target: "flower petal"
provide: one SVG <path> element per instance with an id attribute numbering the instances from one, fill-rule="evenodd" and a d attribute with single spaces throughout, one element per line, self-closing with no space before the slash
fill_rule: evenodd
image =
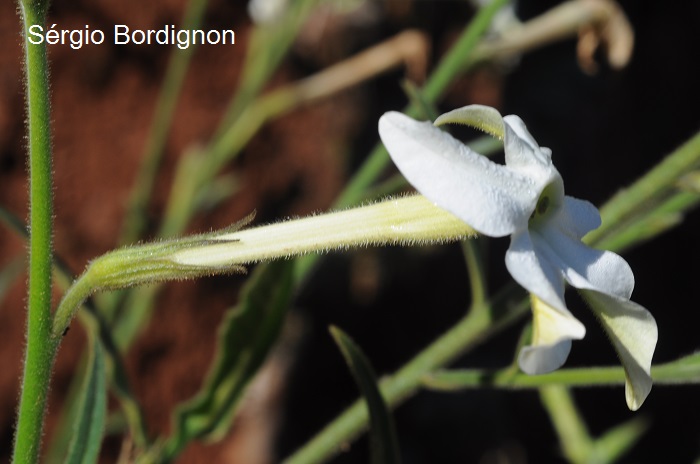
<path id="1" fill-rule="evenodd" d="M 600 227 L 601 223 L 600 213 L 596 207 L 591 203 L 587 201 L 574 198 L 569 196 L 565 196 L 561 210 L 557 219 L 561 228 L 565 233 L 573 235 L 577 240 L 581 239 L 589 232 Z"/>
<path id="2" fill-rule="evenodd" d="M 526 227 L 539 195 L 546 183 L 493 162 L 473 151 L 451 136 L 427 122 L 418 122 L 400 113 L 390 112 L 381 117 L 379 123 L 379 133 L 394 162 L 405 177 L 419 192 L 439 206 L 451 212 L 482 234 L 495 237 L 505 236 Z"/>
<path id="3" fill-rule="evenodd" d="M 644 307 L 626 299 L 608 295 L 590 290 L 580 290 L 582 295 L 599 319 L 612 342 L 624 368 L 626 376 L 626 386 L 625 391 L 627 404 L 630 410 L 638 410 L 651 390 L 652 382 L 650 373 L 651 363 L 658 336 L 658 331 L 656 323 L 653 317 Z"/>
<path id="4" fill-rule="evenodd" d="M 547 148 L 541 148 L 527 129 L 521 118 L 515 115 L 508 115 L 503 118 L 505 126 L 505 133 L 504 148 L 506 165 L 515 169 L 523 168 L 530 169 L 536 168 L 542 172 L 533 171 L 532 175 L 551 177 L 551 182 L 555 177 L 560 179 L 560 175 L 553 165 L 551 158 L 551 150 Z"/>
<path id="5" fill-rule="evenodd" d="M 571 346 L 571 339 L 581 339 L 585 336 L 586 328 L 574 317 L 568 312 L 563 312 L 548 305 L 534 295 L 531 297 L 533 314 L 533 327 L 532 345 L 522 348 L 519 354 L 518 361 L 520 367 L 525 373 L 533 375 L 548 373 L 561 367 L 567 359 Z"/>
<path id="6" fill-rule="evenodd" d="M 522 119 L 514 115 L 503 117 L 496 109 L 481 105 L 471 105 L 453 110 L 440 116 L 435 120 L 434 125 L 438 126 L 451 123 L 464 124 L 484 131 L 500 139 L 504 139 L 506 164 L 508 168 L 524 173 L 535 179 L 539 179 L 543 187 L 551 183 L 562 184 L 560 175 L 553 165 L 551 159 L 551 150 L 540 147 L 527 129 Z M 563 197 L 563 185 L 558 190 Z"/>
<path id="7" fill-rule="evenodd" d="M 512 235 L 510 246 L 505 255 L 506 267 L 516 282 L 550 306 L 565 314 L 570 314 L 564 301 L 564 281 L 561 269 L 548 259 L 542 259 L 537 250 L 531 234 L 526 230 Z"/>
<path id="8" fill-rule="evenodd" d="M 483 131 L 499 139 L 504 139 L 505 135 L 505 126 L 502 115 L 495 109 L 491 107 L 480 105 L 470 105 L 453 110 L 441 115 L 435 120 L 434 125 L 439 126 L 445 124 L 465 124 Z"/>
<path id="9" fill-rule="evenodd" d="M 575 288 L 592 290 L 626 299 L 630 298 L 634 285 L 634 275 L 626 261 L 615 253 L 591 248 L 581 242 L 579 237 L 594 223 L 591 209 L 586 206 L 586 202 L 566 197 L 563 207 L 554 216 L 530 229 L 533 245 L 541 261 L 547 261 L 560 269 L 566 280 Z M 582 216 L 575 215 L 583 212 Z"/>

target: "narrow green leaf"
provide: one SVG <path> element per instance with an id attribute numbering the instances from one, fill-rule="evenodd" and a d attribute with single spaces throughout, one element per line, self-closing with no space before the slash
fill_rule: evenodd
<path id="1" fill-rule="evenodd" d="M 601 240 L 595 242 L 595 247 L 620 252 L 631 248 L 649 240 L 681 224 L 685 215 L 697 206 L 700 201 L 700 194 L 692 191 L 679 191 L 672 194 L 667 198 L 656 201 L 650 201 L 644 210 L 620 223 L 614 228 Z"/>
<path id="2" fill-rule="evenodd" d="M 635 418 L 616 426 L 609 430 L 602 436 L 594 441 L 592 452 L 594 457 L 591 461 L 598 462 L 602 464 L 610 464 L 616 462 L 640 440 L 649 427 L 649 421 L 643 417 L 635 417 Z"/>
<path id="3" fill-rule="evenodd" d="M 375 374 L 369 362 L 361 350 L 350 337 L 337 327 L 331 327 L 330 331 L 341 351 L 366 402 L 370 418 L 370 428 L 371 464 L 386 464 L 399 463 L 400 459 L 395 429 L 389 410 L 378 388 Z"/>
<path id="4" fill-rule="evenodd" d="M 89 302 L 85 306 L 83 324 L 99 338 L 101 350 L 104 355 L 107 375 L 112 392 L 120 403 L 122 413 L 129 428 L 129 432 L 136 447 L 141 448 L 145 447 L 149 441 L 144 417 L 140 405 L 132 391 L 121 354 L 112 335 L 111 328 L 101 313 Z"/>
<path id="5" fill-rule="evenodd" d="M 194 45 L 183 49 L 173 47 L 165 77 L 162 83 L 148 135 L 141 158 L 142 162 L 133 185 L 122 226 L 122 232 L 119 244 L 128 245 L 141 239 L 145 228 L 147 215 L 146 209 L 153 193 L 156 178 L 163 159 L 171 125 L 191 59 L 198 46 Z M 185 11 L 181 28 L 190 30 L 198 29 L 201 24 L 207 8 L 208 0 L 190 0 Z"/>
<path id="6" fill-rule="evenodd" d="M 700 171 L 695 170 L 683 176 L 679 180 L 678 185 L 681 189 L 681 190 L 695 193 L 700 194 Z"/>
<path id="7" fill-rule="evenodd" d="M 64 400 L 64 405 L 57 419 L 57 424 L 44 453 L 44 462 L 49 464 L 62 463 L 67 453 L 74 437 L 74 428 L 82 403 L 82 397 L 84 386 L 87 381 L 86 375 L 90 375 L 87 371 L 87 363 L 91 350 L 88 350 L 76 363 L 76 367 Z"/>
<path id="8" fill-rule="evenodd" d="M 608 201 L 601 209 L 602 226 L 586 235 L 585 242 L 592 245 L 599 246 L 612 235 L 616 233 L 620 226 L 638 213 L 648 211 L 650 203 L 663 198 L 677 188 L 678 181 L 686 174 L 697 168 L 700 163 L 700 131 L 690 139 L 659 163 L 635 183 L 621 191 Z"/>
<path id="9" fill-rule="evenodd" d="M 96 340 L 91 343 L 91 350 L 86 381 L 84 385 L 82 401 L 74 425 L 74 434 L 65 460 L 65 464 L 87 464 L 97 462 L 104 430 L 107 407 L 107 400 L 105 367 L 101 344 Z"/>
<path id="10" fill-rule="evenodd" d="M 230 310 L 222 322 L 219 332 L 218 350 L 214 363 L 202 388 L 195 397 L 179 406 L 174 415 L 175 433 L 166 441 L 164 455 L 166 460 L 171 460 L 192 440 L 201 438 L 216 439 L 221 437 L 229 428 L 246 387 L 262 365 L 281 330 L 292 291 L 292 273 L 294 262 L 290 260 L 273 262 L 257 268 L 243 289 L 239 304 Z"/>
<path id="11" fill-rule="evenodd" d="M 696 384 L 700 383 L 700 353 L 695 353 L 668 363 L 652 367 L 652 378 L 656 384 Z"/>

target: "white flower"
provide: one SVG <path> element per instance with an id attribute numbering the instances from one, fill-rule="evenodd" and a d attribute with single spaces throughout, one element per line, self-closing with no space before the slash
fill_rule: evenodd
<path id="1" fill-rule="evenodd" d="M 525 373 L 542 374 L 559 368 L 566 360 L 573 340 L 585 337 L 585 327 L 568 311 L 564 298 L 565 282 L 577 288 L 593 310 L 613 343 L 626 372 L 626 397 L 629 408 L 635 410 L 639 408 L 651 389 L 650 365 L 657 338 L 657 327 L 654 319 L 646 309 L 630 300 L 635 278 L 626 261 L 612 252 L 593 249 L 580 242 L 583 235 L 601 225 L 598 210 L 590 203 L 564 195 L 563 180 L 551 161 L 551 150 L 538 146 L 521 119 L 514 115 L 503 117 L 493 108 L 471 105 L 442 115 L 433 124 L 414 120 L 400 113 L 392 112 L 383 115 L 379 122 L 379 133 L 394 162 L 407 180 L 421 193 L 437 205 L 451 212 L 482 234 L 493 237 L 511 235 L 511 242 L 505 258 L 507 268 L 515 280 L 532 294 L 534 321 L 532 345 L 521 349 L 518 363 Z M 505 165 L 495 163 L 480 155 L 435 126 L 446 123 L 468 124 L 504 139 Z"/>

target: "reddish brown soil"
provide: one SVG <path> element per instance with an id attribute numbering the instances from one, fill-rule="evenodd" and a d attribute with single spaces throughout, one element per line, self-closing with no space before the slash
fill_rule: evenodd
<path id="1" fill-rule="evenodd" d="M 66 45 L 50 45 L 55 188 L 55 249 L 77 275 L 89 260 L 116 246 L 128 196 L 139 165 L 171 48 L 163 46 L 117 47 L 105 44 L 74 50 Z M 266 125 L 231 167 L 240 185 L 234 197 L 207 214 L 194 218 L 190 232 L 224 227 L 257 209 L 258 223 L 328 209 L 356 161 L 348 158 L 361 130 L 369 133 L 370 139 L 359 144 L 365 151 L 376 138 L 373 124 L 368 124 L 368 103 L 375 88 L 365 85 L 299 110 Z M 150 432 L 155 435 L 169 432 L 172 407 L 197 391 L 213 356 L 216 328 L 225 309 L 236 302 L 236 292 L 245 278 L 236 276 L 167 286 L 158 301 L 153 324 L 146 327 L 126 357 L 129 378 L 145 412 Z M 236 30 L 236 46 L 201 46 L 194 55 L 174 117 L 148 218 L 154 230 L 163 211 L 178 158 L 187 147 L 206 142 L 214 131 L 236 87 L 245 53 L 250 26 L 244 8 L 213 1 L 206 16 L 208 24 L 225 25 Z M 0 204 L 22 219 L 26 217 L 27 200 L 20 24 L 12 2 L 2 2 L 0 12 Z M 268 462 L 273 452 L 269 440 L 278 414 L 282 369 L 269 369 L 243 413 L 230 437 L 217 445 L 193 445 L 182 455 L 182 462 L 222 462 L 229 458 L 245 463 Z M 49 23 L 65 29 L 85 27 L 109 31 L 114 23 L 144 29 L 179 23 L 186 1 L 178 0 L 143 4 L 134 0 L 122 2 L 53 2 Z M 25 276 L 19 277 L 2 300 L 0 314 L 0 360 L 0 460 L 9 458 L 23 351 Z M 383 36 L 362 25 L 363 34 L 353 33 L 353 25 L 321 16 L 306 27 L 297 47 L 297 63 L 286 61 L 272 79 L 271 86 L 287 83 L 354 53 Z M 61 347 L 53 378 L 47 422 L 47 442 L 51 437 L 84 342 L 84 335 L 76 321 Z M 24 253 L 24 242 L 4 227 L 0 227 L 0 269 Z M 107 439 L 105 459 L 114 458 L 120 447 L 118 439 Z"/>
<path id="2" fill-rule="evenodd" d="M 584 76 L 577 67 L 573 41 L 530 54 L 515 66 L 507 82 L 487 69 L 455 84 L 445 99 L 446 109 L 473 102 L 494 105 L 523 116 L 536 139 L 553 149 L 569 193 L 600 204 L 697 131 L 700 75 L 696 65 L 699 6 L 692 0 L 670 8 L 652 2 L 622 1 L 637 31 L 637 46 L 631 66 L 619 74 L 604 68 L 597 77 Z M 241 416 L 229 436 L 216 445 L 192 444 L 180 459 L 186 463 L 225 462 L 266 463 L 296 448 L 358 394 L 325 328 L 336 323 L 356 337 L 381 374 L 397 368 L 461 316 L 466 302 L 464 266 L 458 251 L 406 255 L 393 249 L 334 256 L 299 298 L 309 320 L 289 328 L 288 340 L 305 339 L 295 348 L 307 354 L 286 377 L 296 351 L 286 345 L 249 396 Z M 171 48 L 88 46 L 76 51 L 61 45 L 50 47 L 55 179 L 55 250 L 79 274 L 88 261 L 116 246 L 128 195 L 137 172 Z M 226 168 L 236 175 L 241 187 L 229 201 L 191 221 L 190 232 L 223 227 L 257 209 L 260 222 L 327 209 L 363 155 L 376 141 L 376 120 L 383 111 L 401 108 L 406 101 L 397 84 L 405 73 L 399 71 L 283 117 L 265 126 L 236 161 Z M 484 392 L 455 395 L 423 394 L 397 413 L 403 452 L 409 450 L 412 462 L 494 462 L 506 454 L 515 462 L 552 462 L 558 442 L 535 394 Z M 213 355 L 216 329 L 225 308 L 235 304 L 243 276 L 167 285 L 156 303 L 154 319 L 125 356 L 129 379 L 145 411 L 149 429 L 154 435 L 168 432 L 172 407 L 197 391 Z M 195 53 L 176 112 L 148 216 L 153 231 L 157 228 L 179 157 L 188 146 L 206 142 L 215 130 L 240 75 L 250 27 L 242 2 L 213 1 L 207 14 L 207 23 L 236 29 L 236 46 L 202 46 Z M 431 39 L 433 59 L 446 49 L 471 14 L 464 2 L 386 2 L 381 21 L 358 23 L 318 19 L 305 28 L 299 43 L 272 79 L 272 87 L 303 77 L 411 25 L 424 28 Z M 662 331 L 657 358 L 664 362 L 697 349 L 697 320 L 690 296 L 697 290 L 697 271 L 679 271 L 679 259 L 695 270 L 698 258 L 696 214 L 682 228 L 628 256 L 637 276 L 636 299 L 652 309 Z M 14 2 L 0 2 L 0 204 L 21 218 L 27 215 L 26 151 L 19 23 Z M 655 389 L 643 410 L 656 427 L 636 449 L 635 462 L 695 461 L 699 426 L 694 389 Z M 0 301 L 0 461 L 9 460 L 23 354 L 25 314 L 25 276 L 20 276 Z M 55 0 L 49 18 L 63 28 L 90 26 L 107 29 L 120 22 L 139 29 L 179 23 L 186 1 Z M 46 441 L 50 440 L 85 339 L 76 320 L 61 347 L 52 383 Z M 630 419 L 621 389 L 589 390 L 576 397 L 595 435 Z M 571 364 L 615 363 L 613 352 L 585 308 L 578 308 L 591 332 L 572 351 Z M 498 367 L 509 364 L 519 332 L 515 330 L 465 360 L 466 365 Z M 24 241 L 2 226 L 0 230 L 0 269 L 24 255 Z M 502 255 L 505 241 L 494 240 L 490 275 L 494 289 L 506 279 Z M 107 439 L 103 462 L 114 462 L 121 446 L 120 438 Z M 521 1 L 525 18 L 540 13 L 544 3 Z M 362 444 L 339 462 L 367 462 Z M 269 441 L 284 413 L 289 415 L 274 449 Z"/>
<path id="3" fill-rule="evenodd" d="M 66 46 L 50 46 L 54 136 L 55 208 L 55 249 L 77 274 L 93 258 L 115 246 L 133 179 L 137 171 L 169 53 L 170 47 L 115 48 L 108 46 L 87 46 L 77 52 Z M 192 231 L 226 226 L 256 209 L 260 218 L 271 220 L 265 205 L 276 204 L 275 214 L 302 214 L 327 208 L 339 190 L 343 177 L 343 162 L 337 150 L 347 143 L 356 114 L 352 93 L 347 93 L 269 125 L 245 152 L 235 171 L 241 183 L 240 194 L 207 216 L 197 218 Z M 216 329 L 224 308 L 236 302 L 236 290 L 244 278 L 236 277 L 212 282 L 168 286 L 157 303 L 156 324 L 148 326 L 126 358 L 133 387 L 146 412 L 151 433 L 166 433 L 172 406 L 190 397 L 198 388 L 213 355 Z M 249 26 L 244 10 L 216 3 L 207 17 L 230 23 L 237 33 L 236 46 L 203 46 L 196 52 L 177 108 L 150 214 L 156 219 L 163 209 L 176 160 L 187 146 L 209 140 L 236 86 L 246 48 Z M 3 206 L 24 219 L 27 206 L 19 22 L 12 2 L 3 2 L 0 8 L 0 197 Z M 18 279 L 2 302 L 0 313 L 0 421 L 0 459 L 8 459 L 23 349 L 25 277 Z M 153 28 L 180 21 L 185 1 L 161 2 L 102 2 L 100 6 L 56 1 L 50 19 L 65 29 L 85 25 L 104 29 L 117 22 L 137 28 Z M 48 439 L 85 340 L 76 322 L 63 343 L 56 365 L 48 418 Z M 215 447 L 194 446 L 183 455 L 183 462 L 222 462 L 225 455 L 235 456 L 238 442 L 234 437 Z M 24 242 L 2 226 L 0 230 L 0 268 L 22 255 Z M 290 68 L 274 79 L 279 84 L 296 77 Z M 245 419 L 232 435 L 245 437 Z M 292 188 L 296 193 L 292 201 L 284 200 Z"/>

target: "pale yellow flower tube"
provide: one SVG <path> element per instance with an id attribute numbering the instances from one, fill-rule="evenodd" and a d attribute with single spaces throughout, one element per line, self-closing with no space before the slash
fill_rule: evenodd
<path id="1" fill-rule="evenodd" d="M 212 236 L 208 244 L 179 250 L 168 257 L 179 265 L 212 268 L 285 258 L 311 253 L 375 245 L 413 245 L 443 243 L 477 235 L 473 229 L 452 214 L 438 207 L 421 195 L 414 195 L 382 201 L 365 206 L 342 211 L 323 214 Z"/>
<path id="2" fill-rule="evenodd" d="M 438 207 L 420 194 L 382 201 L 365 206 L 241 230 L 243 221 L 231 227 L 238 230 L 227 230 L 134 246 L 112 251 L 92 261 L 84 273 L 68 290 L 56 311 L 52 333 L 57 337 L 65 330 L 83 300 L 96 291 L 122 288 L 165 281 L 188 279 L 209 275 L 241 272 L 244 264 L 297 256 L 309 253 L 376 245 L 407 245 L 438 244 L 475 236 L 476 232 L 456 216 Z"/>

